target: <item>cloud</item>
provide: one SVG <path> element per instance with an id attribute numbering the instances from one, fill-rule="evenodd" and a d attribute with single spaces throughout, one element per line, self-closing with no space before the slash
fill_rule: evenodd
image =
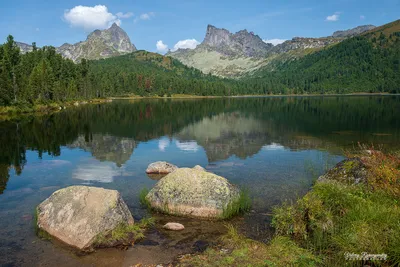
<path id="1" fill-rule="evenodd" d="M 190 152 L 197 152 L 199 148 L 199 146 L 196 141 L 186 141 L 188 142 L 182 141 L 176 141 L 175 143 L 177 147 L 178 148 L 183 151 Z"/>
<path id="2" fill-rule="evenodd" d="M 263 38 L 263 42 L 268 43 L 270 43 L 274 45 L 275 46 L 284 42 L 288 40 L 284 39 L 280 39 L 276 38 L 274 39 L 268 39 L 264 40 Z"/>
<path id="3" fill-rule="evenodd" d="M 107 7 L 103 5 L 97 5 L 92 7 L 88 6 L 83 6 L 79 5 L 71 9 L 64 11 L 64 20 L 68 23 L 73 27 L 83 28 L 87 32 L 97 29 L 105 29 L 112 25 L 110 24 L 116 23 L 117 25 L 121 25 L 121 19 L 125 19 L 133 16 L 132 12 L 125 13 L 119 12 L 115 15 L 109 12 Z"/>
<path id="4" fill-rule="evenodd" d="M 262 148 L 262 150 L 269 151 L 283 150 L 285 149 L 284 146 L 281 145 L 277 143 L 272 143 L 268 145 L 264 145 Z"/>
<path id="5" fill-rule="evenodd" d="M 125 19 L 132 17 L 134 14 L 132 12 L 128 12 L 124 14 L 123 12 L 119 12 L 117 13 L 116 14 L 116 15 L 118 18 Z"/>
<path id="6" fill-rule="evenodd" d="M 187 39 L 185 40 L 181 40 L 177 42 L 172 50 L 173 51 L 175 51 L 179 49 L 193 49 L 197 47 L 200 43 L 195 39 Z"/>
<path id="7" fill-rule="evenodd" d="M 335 12 L 334 14 L 326 17 L 326 21 L 338 21 L 340 16 L 340 12 Z"/>
<path id="8" fill-rule="evenodd" d="M 158 40 L 160 41 L 157 41 L 156 45 L 157 51 L 161 53 L 165 53 L 168 52 L 168 45 L 164 44 L 162 40 Z"/>
<path id="9" fill-rule="evenodd" d="M 364 20 L 366 17 L 364 15 L 360 15 L 360 20 Z"/>
<path id="10" fill-rule="evenodd" d="M 158 147 L 161 152 L 164 152 L 166 148 L 170 145 L 170 143 L 169 139 L 165 138 L 163 138 L 159 140 Z"/>
<path id="11" fill-rule="evenodd" d="M 144 13 L 139 16 L 140 17 L 135 18 L 134 22 L 136 23 L 137 22 L 141 20 L 149 20 L 156 15 L 155 14 L 154 12 L 150 12 L 148 13 Z"/>

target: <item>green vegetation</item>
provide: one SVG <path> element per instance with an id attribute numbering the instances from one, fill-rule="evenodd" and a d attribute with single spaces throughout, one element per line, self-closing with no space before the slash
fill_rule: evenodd
<path id="1" fill-rule="evenodd" d="M 240 191 L 240 193 L 239 198 L 229 203 L 226 208 L 224 208 L 222 216 L 223 219 L 229 219 L 237 215 L 242 214 L 250 210 L 251 206 L 251 200 L 249 195 L 249 191 L 245 189 L 244 189 Z"/>
<path id="2" fill-rule="evenodd" d="M 317 182 L 309 193 L 295 203 L 290 205 L 286 204 L 282 206 L 275 208 L 273 222 L 277 235 L 288 236 L 292 238 L 301 246 L 315 252 L 323 257 L 325 265 L 334 266 L 343 262 L 345 253 L 355 253 L 360 254 L 364 252 L 375 254 L 384 253 L 388 255 L 388 263 L 395 265 L 400 264 L 400 223 L 399 191 L 400 185 L 400 163 L 399 158 L 393 155 L 386 155 L 378 151 L 370 150 L 371 155 L 361 157 L 368 171 L 366 179 L 363 183 L 355 184 L 348 184 L 334 180 L 329 180 L 321 182 Z M 342 166 L 348 172 L 354 167 L 348 163 Z M 385 263 L 381 261 L 372 262 L 377 266 Z"/>
<path id="3" fill-rule="evenodd" d="M 36 111 L 35 105 L 47 105 L 53 103 L 64 103 L 72 100 L 102 98 L 113 96 L 168 96 L 181 94 L 203 96 L 263 95 L 267 94 L 312 94 L 368 92 L 373 93 L 400 93 L 400 21 L 395 21 L 363 36 L 354 37 L 306 56 L 299 59 L 274 62 L 274 71 L 269 67 L 255 71 L 253 74 L 238 80 L 224 79 L 202 73 L 198 70 L 186 66 L 174 59 L 145 51 L 139 51 L 129 54 L 106 59 L 90 61 L 83 59 L 76 65 L 70 60 L 64 59 L 56 52 L 54 47 L 44 47 L 40 49 L 33 43 L 33 51 L 22 55 L 12 36 L 8 36 L 6 44 L 0 46 L 0 106 L 17 106 L 11 111 L 24 112 Z M 1 112 L 8 112 L 4 108 Z"/>
<path id="4" fill-rule="evenodd" d="M 144 238 L 144 233 L 147 228 L 155 223 L 153 218 L 143 218 L 140 222 L 131 225 L 123 224 L 118 225 L 116 228 L 108 233 L 103 234 L 99 234 L 96 238 L 95 247 L 107 247 L 122 246 L 126 246 L 133 245 L 135 241 Z"/>
<path id="5" fill-rule="evenodd" d="M 146 208 L 150 208 L 151 207 L 150 203 L 146 197 L 148 194 L 150 190 L 146 188 L 143 188 L 140 192 L 139 194 L 140 204 L 146 207 Z"/>
<path id="6" fill-rule="evenodd" d="M 217 248 L 208 248 L 204 253 L 197 255 L 191 255 L 183 257 L 178 264 L 178 266 L 235 266 L 308 266 L 315 266 L 322 261 L 319 258 L 308 251 L 300 247 L 294 242 L 290 238 L 278 236 L 273 239 L 269 245 L 249 239 L 238 233 L 232 225 L 227 225 L 228 232 L 221 240 L 221 246 Z"/>

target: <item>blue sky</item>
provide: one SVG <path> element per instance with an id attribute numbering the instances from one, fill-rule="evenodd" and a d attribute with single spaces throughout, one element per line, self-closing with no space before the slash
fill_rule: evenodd
<path id="1" fill-rule="evenodd" d="M 305 1 L 301 0 L 276 1 L 264 0 L 248 0 L 244 1 L 232 0 L 174 0 L 170 1 L 158 0 L 135 1 L 131 0 L 119 1 L 113 0 L 79 1 L 73 0 L 65 1 L 43 0 L 14 0 L 0 2 L 0 35 L 4 41 L 8 34 L 12 34 L 16 40 L 30 44 L 35 41 L 39 46 L 46 45 L 58 46 L 66 42 L 73 43 L 87 39 L 86 35 L 95 27 L 104 28 L 114 21 L 120 23 L 138 49 L 145 49 L 151 51 L 156 51 L 156 42 L 172 49 L 180 41 L 180 46 L 193 46 L 196 42 L 191 39 L 202 42 L 208 23 L 234 32 L 244 29 L 254 32 L 265 40 L 276 39 L 290 39 L 295 36 L 314 37 L 326 36 L 331 34 L 336 30 L 346 29 L 365 24 L 381 25 L 400 18 L 400 0 L 382 0 L 378 1 L 366 0 Z"/>

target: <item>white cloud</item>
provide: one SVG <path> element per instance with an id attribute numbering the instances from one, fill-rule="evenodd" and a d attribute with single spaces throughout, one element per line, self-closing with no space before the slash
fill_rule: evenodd
<path id="1" fill-rule="evenodd" d="M 180 150 L 190 152 L 194 152 L 198 151 L 199 147 L 199 146 L 196 141 L 190 141 L 186 142 L 176 141 L 176 145 Z"/>
<path id="2" fill-rule="evenodd" d="M 200 43 L 195 39 L 187 39 L 185 40 L 181 40 L 177 42 L 172 50 L 173 51 L 175 51 L 179 49 L 193 49 L 197 47 Z"/>
<path id="3" fill-rule="evenodd" d="M 158 40 L 160 41 L 157 41 L 156 45 L 157 51 L 161 53 L 165 53 L 168 52 L 168 45 L 164 44 L 162 40 Z"/>
<path id="4" fill-rule="evenodd" d="M 161 152 L 164 152 L 166 148 L 170 145 L 170 143 L 169 139 L 165 138 L 163 138 L 159 140 L 158 147 Z"/>
<path id="5" fill-rule="evenodd" d="M 264 40 L 263 38 L 263 42 L 268 43 L 270 43 L 274 45 L 275 46 L 282 43 L 286 41 L 286 39 L 280 39 L 276 38 L 274 39 L 268 39 Z"/>
<path id="6" fill-rule="evenodd" d="M 366 17 L 364 15 L 360 15 L 360 20 L 364 20 Z"/>
<path id="7" fill-rule="evenodd" d="M 150 12 L 148 13 L 144 13 L 139 16 L 140 17 L 135 18 L 134 22 L 136 23 L 137 22 L 141 20 L 149 20 L 156 15 L 155 14 L 154 12 Z"/>
<path id="8" fill-rule="evenodd" d="M 125 19 L 132 17 L 134 14 L 132 12 L 128 12 L 124 14 L 123 12 L 119 12 L 117 13 L 116 14 L 116 15 L 118 18 Z"/>
<path id="9" fill-rule="evenodd" d="M 338 21 L 340 16 L 340 12 L 335 12 L 334 14 L 326 17 L 326 21 Z"/>
<path id="10" fill-rule="evenodd" d="M 125 19 L 133 16 L 132 12 L 125 13 L 119 12 L 115 15 L 109 12 L 107 7 L 103 5 L 97 5 L 92 7 L 88 6 L 83 6 L 79 5 L 71 9 L 64 11 L 64 20 L 69 23 L 72 27 L 76 27 L 83 28 L 87 32 L 97 29 L 105 29 L 112 25 L 110 24 L 116 23 L 117 25 L 121 25 L 121 19 Z"/>
<path id="11" fill-rule="evenodd" d="M 281 145 L 277 143 L 272 143 L 268 145 L 264 145 L 262 148 L 262 150 L 270 151 L 283 150 L 285 149 L 284 146 Z"/>

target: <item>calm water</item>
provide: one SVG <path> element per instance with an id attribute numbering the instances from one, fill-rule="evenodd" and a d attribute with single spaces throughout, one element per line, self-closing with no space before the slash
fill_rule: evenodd
<path id="1" fill-rule="evenodd" d="M 237 218 L 231 221 L 250 237 L 265 241 L 271 236 L 269 224 L 271 208 L 275 205 L 301 197 L 309 190 L 313 178 L 342 159 L 343 150 L 355 147 L 358 142 L 380 145 L 389 150 L 399 149 L 400 139 L 400 96 L 354 96 L 350 97 L 307 97 L 234 98 L 224 99 L 116 101 L 99 105 L 89 105 L 68 109 L 52 115 L 26 117 L 18 120 L 0 122 L 0 265 L 11 266 L 31 266 L 124 265 L 128 266 L 139 262 L 150 263 L 165 263 L 178 254 L 200 249 L 213 241 L 224 229 L 222 223 L 169 217 L 153 214 L 158 220 L 157 226 L 149 231 L 147 239 L 129 250 L 105 249 L 89 255 L 80 255 L 60 244 L 40 240 L 35 235 L 33 225 L 34 208 L 57 189 L 71 185 L 83 184 L 119 190 L 137 220 L 149 214 L 140 206 L 138 194 L 143 187 L 151 188 L 157 181 L 146 176 L 145 169 L 150 162 L 165 160 L 181 167 L 191 167 L 198 164 L 240 186 L 248 189 L 253 201 L 253 211 L 243 218 Z M 159 226 L 170 220 L 183 222 L 188 228 L 183 232 L 175 233 L 164 232 Z"/>

